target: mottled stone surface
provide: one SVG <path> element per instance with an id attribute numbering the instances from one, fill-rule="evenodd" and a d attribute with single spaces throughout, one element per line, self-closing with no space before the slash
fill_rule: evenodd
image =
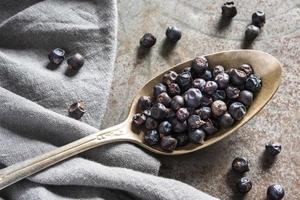
<path id="1" fill-rule="evenodd" d="M 246 25 L 250 23 L 252 11 L 260 10 L 266 11 L 267 21 L 261 34 L 249 48 L 262 50 L 271 54 L 279 59 L 284 64 L 282 85 L 271 101 L 260 113 L 234 134 L 228 138 L 206 149 L 185 156 L 171 157 L 157 156 L 162 162 L 161 175 L 182 181 L 222 199 L 229 199 L 264 200 L 266 196 L 266 190 L 269 184 L 278 183 L 283 185 L 286 191 L 286 200 L 300 200 L 300 77 L 300 0 L 274 0 L 270 1 L 252 0 L 241 0 L 237 1 L 238 14 L 227 27 L 220 26 L 220 7 L 224 1 L 210 0 L 131 0 L 123 1 L 119 0 L 118 4 L 119 14 L 118 51 L 115 74 L 110 100 L 103 127 L 107 127 L 119 123 L 125 119 L 131 102 L 137 90 L 149 79 L 160 71 L 180 62 L 193 57 L 197 54 L 205 54 L 224 50 L 244 48 L 243 37 Z M 233 188 L 237 176 L 230 172 L 230 165 L 235 156 L 244 156 L 250 159 L 251 169 L 247 175 L 253 180 L 253 189 L 244 197 L 237 195 Z M 181 28 L 183 32 L 183 37 L 174 48 L 164 44 L 164 33 L 167 25 L 175 25 Z M 158 37 L 157 43 L 150 52 L 137 55 L 138 39 L 146 32 L 151 32 Z M 283 151 L 273 163 L 267 161 L 263 155 L 265 143 L 270 140 L 281 142 L 283 146 Z"/>

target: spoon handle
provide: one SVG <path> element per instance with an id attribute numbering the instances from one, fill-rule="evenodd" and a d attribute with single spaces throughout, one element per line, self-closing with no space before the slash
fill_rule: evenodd
<path id="1" fill-rule="evenodd" d="M 132 140 L 128 134 L 124 130 L 124 123 L 117 125 L 88 136 L 58 148 L 54 150 L 38 156 L 34 158 L 23 161 L 12 165 L 0 170 L 0 190 L 4 189 L 10 185 L 19 181 L 46 168 L 75 155 L 93 148 L 109 143 L 121 141 L 130 141 Z"/>

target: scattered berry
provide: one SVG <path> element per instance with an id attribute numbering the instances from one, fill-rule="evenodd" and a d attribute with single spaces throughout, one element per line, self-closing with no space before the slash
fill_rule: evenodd
<path id="1" fill-rule="evenodd" d="M 246 40 L 250 40 L 249 41 L 253 40 L 258 36 L 260 32 L 260 28 L 254 25 L 251 25 L 247 26 L 245 33 L 245 36 Z"/>
<path id="2" fill-rule="evenodd" d="M 232 163 L 232 169 L 236 172 L 240 173 L 244 173 L 248 171 L 249 171 L 249 163 L 247 159 L 243 157 L 238 157 L 234 159 Z"/>
<path id="3" fill-rule="evenodd" d="M 237 14 L 237 10 L 235 6 L 233 1 L 229 1 L 231 2 L 227 2 L 223 4 L 222 9 L 222 15 L 227 18 L 232 18 Z"/>
<path id="4" fill-rule="evenodd" d="M 176 42 L 181 39 L 182 35 L 181 30 L 174 26 L 169 26 L 166 31 L 166 35 L 167 39 L 173 42 Z"/>
<path id="5" fill-rule="evenodd" d="M 67 63 L 69 67 L 69 69 L 76 70 L 78 70 L 83 66 L 84 62 L 84 58 L 81 54 L 77 53 L 75 54 L 67 60 Z"/>
<path id="6" fill-rule="evenodd" d="M 280 185 L 276 184 L 269 186 L 267 190 L 267 199 L 270 200 L 279 200 L 283 199 L 283 198 L 285 194 L 284 188 Z"/>
<path id="7" fill-rule="evenodd" d="M 75 119 L 79 119 L 83 116 L 86 111 L 85 110 L 85 105 L 83 101 L 78 101 L 80 102 L 76 102 L 71 105 L 68 110 L 69 116 Z"/>
<path id="8" fill-rule="evenodd" d="M 265 13 L 262 11 L 256 11 L 256 12 L 252 14 L 252 24 L 256 26 L 262 28 L 260 27 L 264 26 L 266 20 Z"/>
<path id="9" fill-rule="evenodd" d="M 52 50 L 48 55 L 49 60 L 50 62 L 55 64 L 58 65 L 65 59 L 65 51 L 63 49 L 59 48 L 56 48 Z"/>
<path id="10" fill-rule="evenodd" d="M 252 183 L 250 179 L 251 178 L 246 177 L 242 177 L 237 183 L 237 188 L 240 193 L 246 193 L 250 191 L 252 187 Z"/>
<path id="11" fill-rule="evenodd" d="M 140 45 L 145 48 L 150 48 L 155 45 L 156 41 L 156 37 L 150 33 L 145 33 L 147 34 L 144 34 L 142 38 L 140 40 Z"/>
<path id="12" fill-rule="evenodd" d="M 274 156 L 278 155 L 281 151 L 282 147 L 281 148 L 281 144 L 277 143 L 270 143 L 272 142 L 269 143 L 265 145 L 266 152 L 273 156 Z"/>

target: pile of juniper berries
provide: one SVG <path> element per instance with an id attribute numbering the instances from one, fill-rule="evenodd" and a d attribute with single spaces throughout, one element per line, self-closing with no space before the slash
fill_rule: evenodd
<path id="1" fill-rule="evenodd" d="M 144 137 L 144 142 L 149 145 L 159 145 L 164 151 L 172 151 L 176 148 L 191 143 L 202 145 L 209 136 L 213 136 L 219 129 L 231 127 L 237 121 L 242 120 L 246 113 L 247 109 L 251 104 L 256 93 L 261 89 L 262 83 L 261 78 L 254 74 L 252 67 L 248 64 L 243 64 L 236 68 L 232 68 L 225 70 L 223 66 L 217 65 L 213 67 L 209 67 L 207 58 L 203 56 L 198 56 L 193 61 L 190 67 L 186 68 L 179 74 L 174 71 L 170 71 L 163 75 L 162 82 L 156 84 L 153 89 L 153 97 L 147 96 L 140 97 L 138 104 L 139 109 L 141 112 L 134 115 L 133 120 L 133 124 L 140 128 L 145 128 Z"/>

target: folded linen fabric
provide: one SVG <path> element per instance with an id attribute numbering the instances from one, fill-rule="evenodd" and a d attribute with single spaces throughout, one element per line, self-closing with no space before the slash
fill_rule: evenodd
<path id="1" fill-rule="evenodd" d="M 68 1 L 54 0 L 47 0 L 43 1 L 33 0 L 17 1 L 3 0 L 0 5 L 0 71 L 0 164 L 2 168 L 46 152 L 98 131 L 105 110 L 114 68 L 113 68 L 116 46 L 116 29 L 117 13 L 115 0 L 72 0 Z M 9 199 L 105 199 L 109 200 L 150 199 L 179 200 L 216 199 L 185 184 L 174 180 L 163 178 L 157 176 L 160 165 L 159 161 L 133 145 L 124 143 L 109 145 L 91 150 L 79 156 L 67 160 L 15 184 L 0 192 L 2 198 Z M 56 47 L 61 47 L 70 55 L 79 52 L 85 57 L 85 64 L 78 74 L 69 74 L 66 70 L 66 62 L 56 67 L 50 65 L 47 57 L 48 51 Z M 66 109 L 73 101 L 84 100 L 87 104 L 87 112 L 79 122 L 66 116 Z"/>

